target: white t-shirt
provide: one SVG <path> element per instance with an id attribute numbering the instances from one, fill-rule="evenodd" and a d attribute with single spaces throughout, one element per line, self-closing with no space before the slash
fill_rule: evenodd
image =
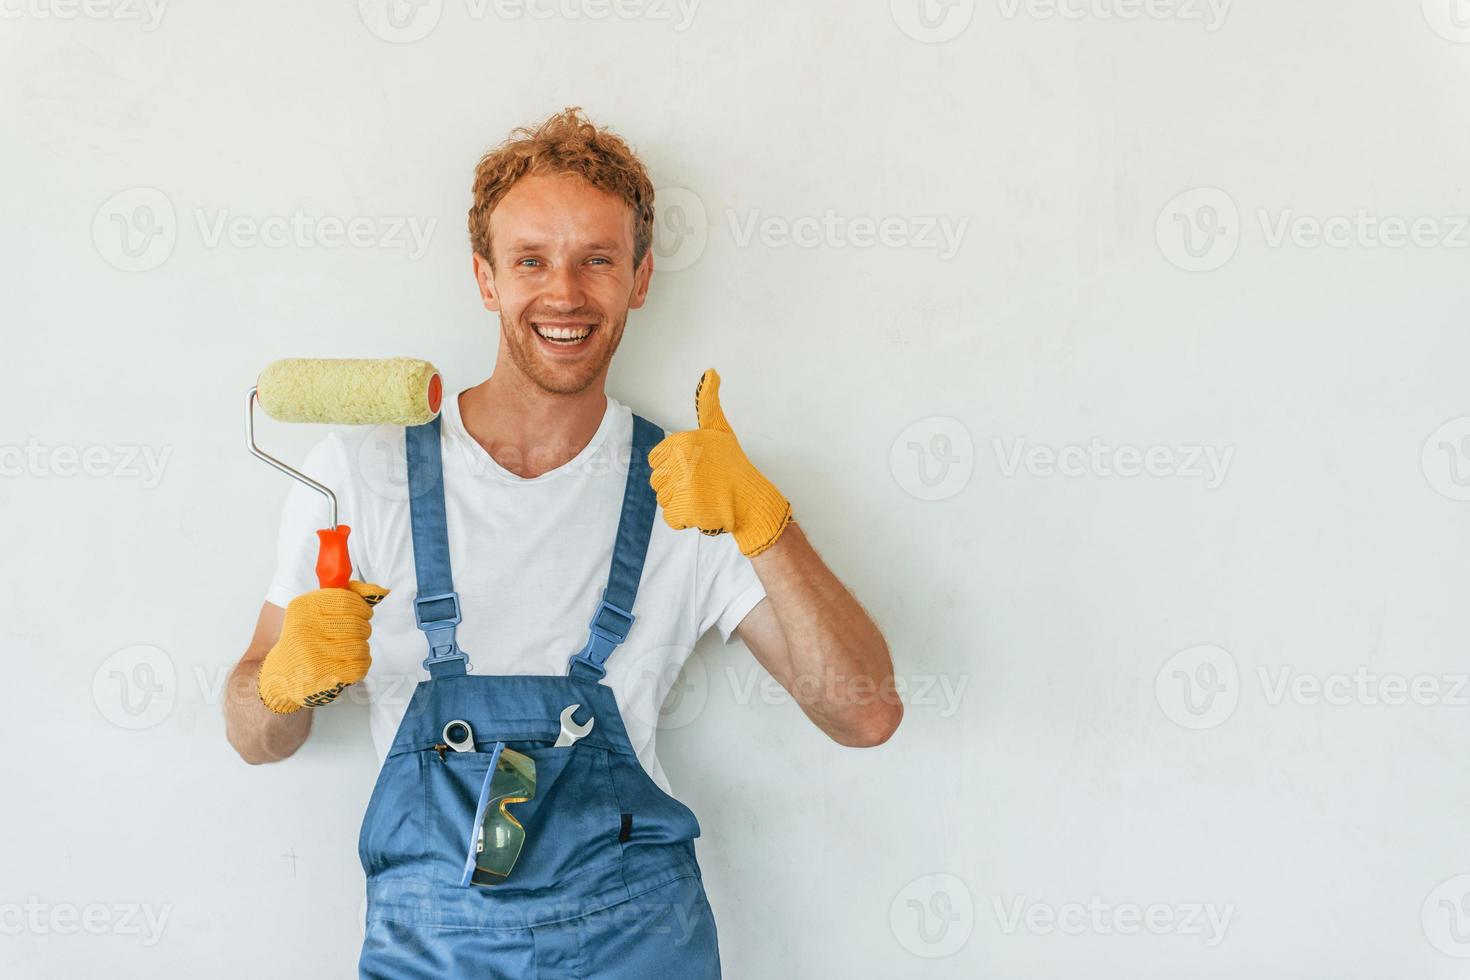
<path id="1" fill-rule="evenodd" d="M 633 419 L 630 409 L 608 396 L 604 417 L 588 445 L 572 460 L 531 480 L 518 477 L 499 465 L 465 430 L 456 397 L 446 398 L 442 418 L 442 451 L 451 564 L 464 618 L 456 636 L 475 674 L 565 674 L 569 657 L 581 650 L 607 578 L 625 485 Z M 341 697 L 369 699 L 372 736 L 380 758 L 386 756 L 416 684 L 429 676 L 421 665 L 428 652 L 424 635 L 415 625 L 412 603 L 416 593 L 403 427 L 385 426 L 335 430 L 312 449 L 300 469 L 338 494 L 340 523 L 351 526 L 349 545 L 356 577 L 393 590 L 374 612 L 371 645 L 373 663 L 364 684 L 348 688 Z M 643 766 L 663 789 L 670 789 L 654 748 L 660 708 L 697 640 L 714 625 L 725 640 L 766 593 L 751 565 L 729 535 L 707 536 L 694 529 L 673 531 L 659 510 L 654 521 L 630 635 L 608 660 L 606 682 L 613 690 L 629 736 Z M 284 507 L 278 547 L 278 566 L 265 600 L 283 607 L 296 595 L 315 589 L 316 530 L 329 522 L 328 506 L 321 494 L 296 483 Z"/>

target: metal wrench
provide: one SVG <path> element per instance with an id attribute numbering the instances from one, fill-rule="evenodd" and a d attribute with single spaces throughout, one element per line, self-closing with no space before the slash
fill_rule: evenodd
<path id="1" fill-rule="evenodd" d="M 449 722 L 445 725 L 442 733 L 445 743 L 456 752 L 476 752 L 473 730 L 468 722 L 457 719 Z"/>
<path id="2" fill-rule="evenodd" d="M 560 718 L 561 731 L 553 747 L 561 748 L 571 746 L 591 731 L 596 719 L 590 716 L 585 725 L 576 725 L 573 719 L 575 712 L 581 708 L 580 703 L 567 706 L 561 713 Z"/>

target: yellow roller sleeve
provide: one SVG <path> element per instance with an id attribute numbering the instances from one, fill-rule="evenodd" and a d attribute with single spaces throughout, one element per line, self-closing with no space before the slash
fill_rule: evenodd
<path id="1" fill-rule="evenodd" d="M 708 369 L 701 378 L 695 394 L 698 429 L 670 434 L 651 450 L 648 458 L 653 470 L 650 480 L 668 525 L 676 530 L 697 526 L 705 534 L 732 533 L 741 552 L 752 557 L 772 546 L 792 519 L 790 502 L 750 463 L 728 423 L 719 402 L 720 377 L 714 369 Z"/>
<path id="2" fill-rule="evenodd" d="M 334 700 L 347 685 L 360 681 L 367 673 L 371 663 L 368 642 L 373 608 L 390 592 L 386 588 L 353 580 L 346 588 L 325 588 L 299 595 L 288 604 L 280 638 L 264 659 L 257 679 L 261 701 L 276 713 L 292 713 L 303 707 L 317 707 Z"/>

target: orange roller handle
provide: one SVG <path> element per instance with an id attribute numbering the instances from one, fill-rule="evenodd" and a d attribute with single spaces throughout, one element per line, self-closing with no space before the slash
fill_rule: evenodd
<path id="1" fill-rule="evenodd" d="M 351 528 L 346 525 L 340 525 L 334 529 L 322 529 L 317 531 L 320 545 L 316 566 L 316 573 L 321 588 L 347 588 L 352 572 L 352 567 L 348 549 L 348 539 Z"/>

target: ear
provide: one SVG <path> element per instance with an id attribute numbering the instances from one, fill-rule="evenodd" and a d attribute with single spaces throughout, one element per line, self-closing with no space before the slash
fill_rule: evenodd
<path id="1" fill-rule="evenodd" d="M 492 312 L 500 312 L 500 303 L 495 289 L 493 268 L 489 260 L 474 252 L 472 264 L 473 272 L 480 295 L 485 309 Z"/>
<path id="2" fill-rule="evenodd" d="M 651 281 L 654 263 L 654 250 L 651 243 L 641 263 L 635 272 L 634 290 L 629 303 L 629 309 L 640 309 L 644 304 Z"/>

